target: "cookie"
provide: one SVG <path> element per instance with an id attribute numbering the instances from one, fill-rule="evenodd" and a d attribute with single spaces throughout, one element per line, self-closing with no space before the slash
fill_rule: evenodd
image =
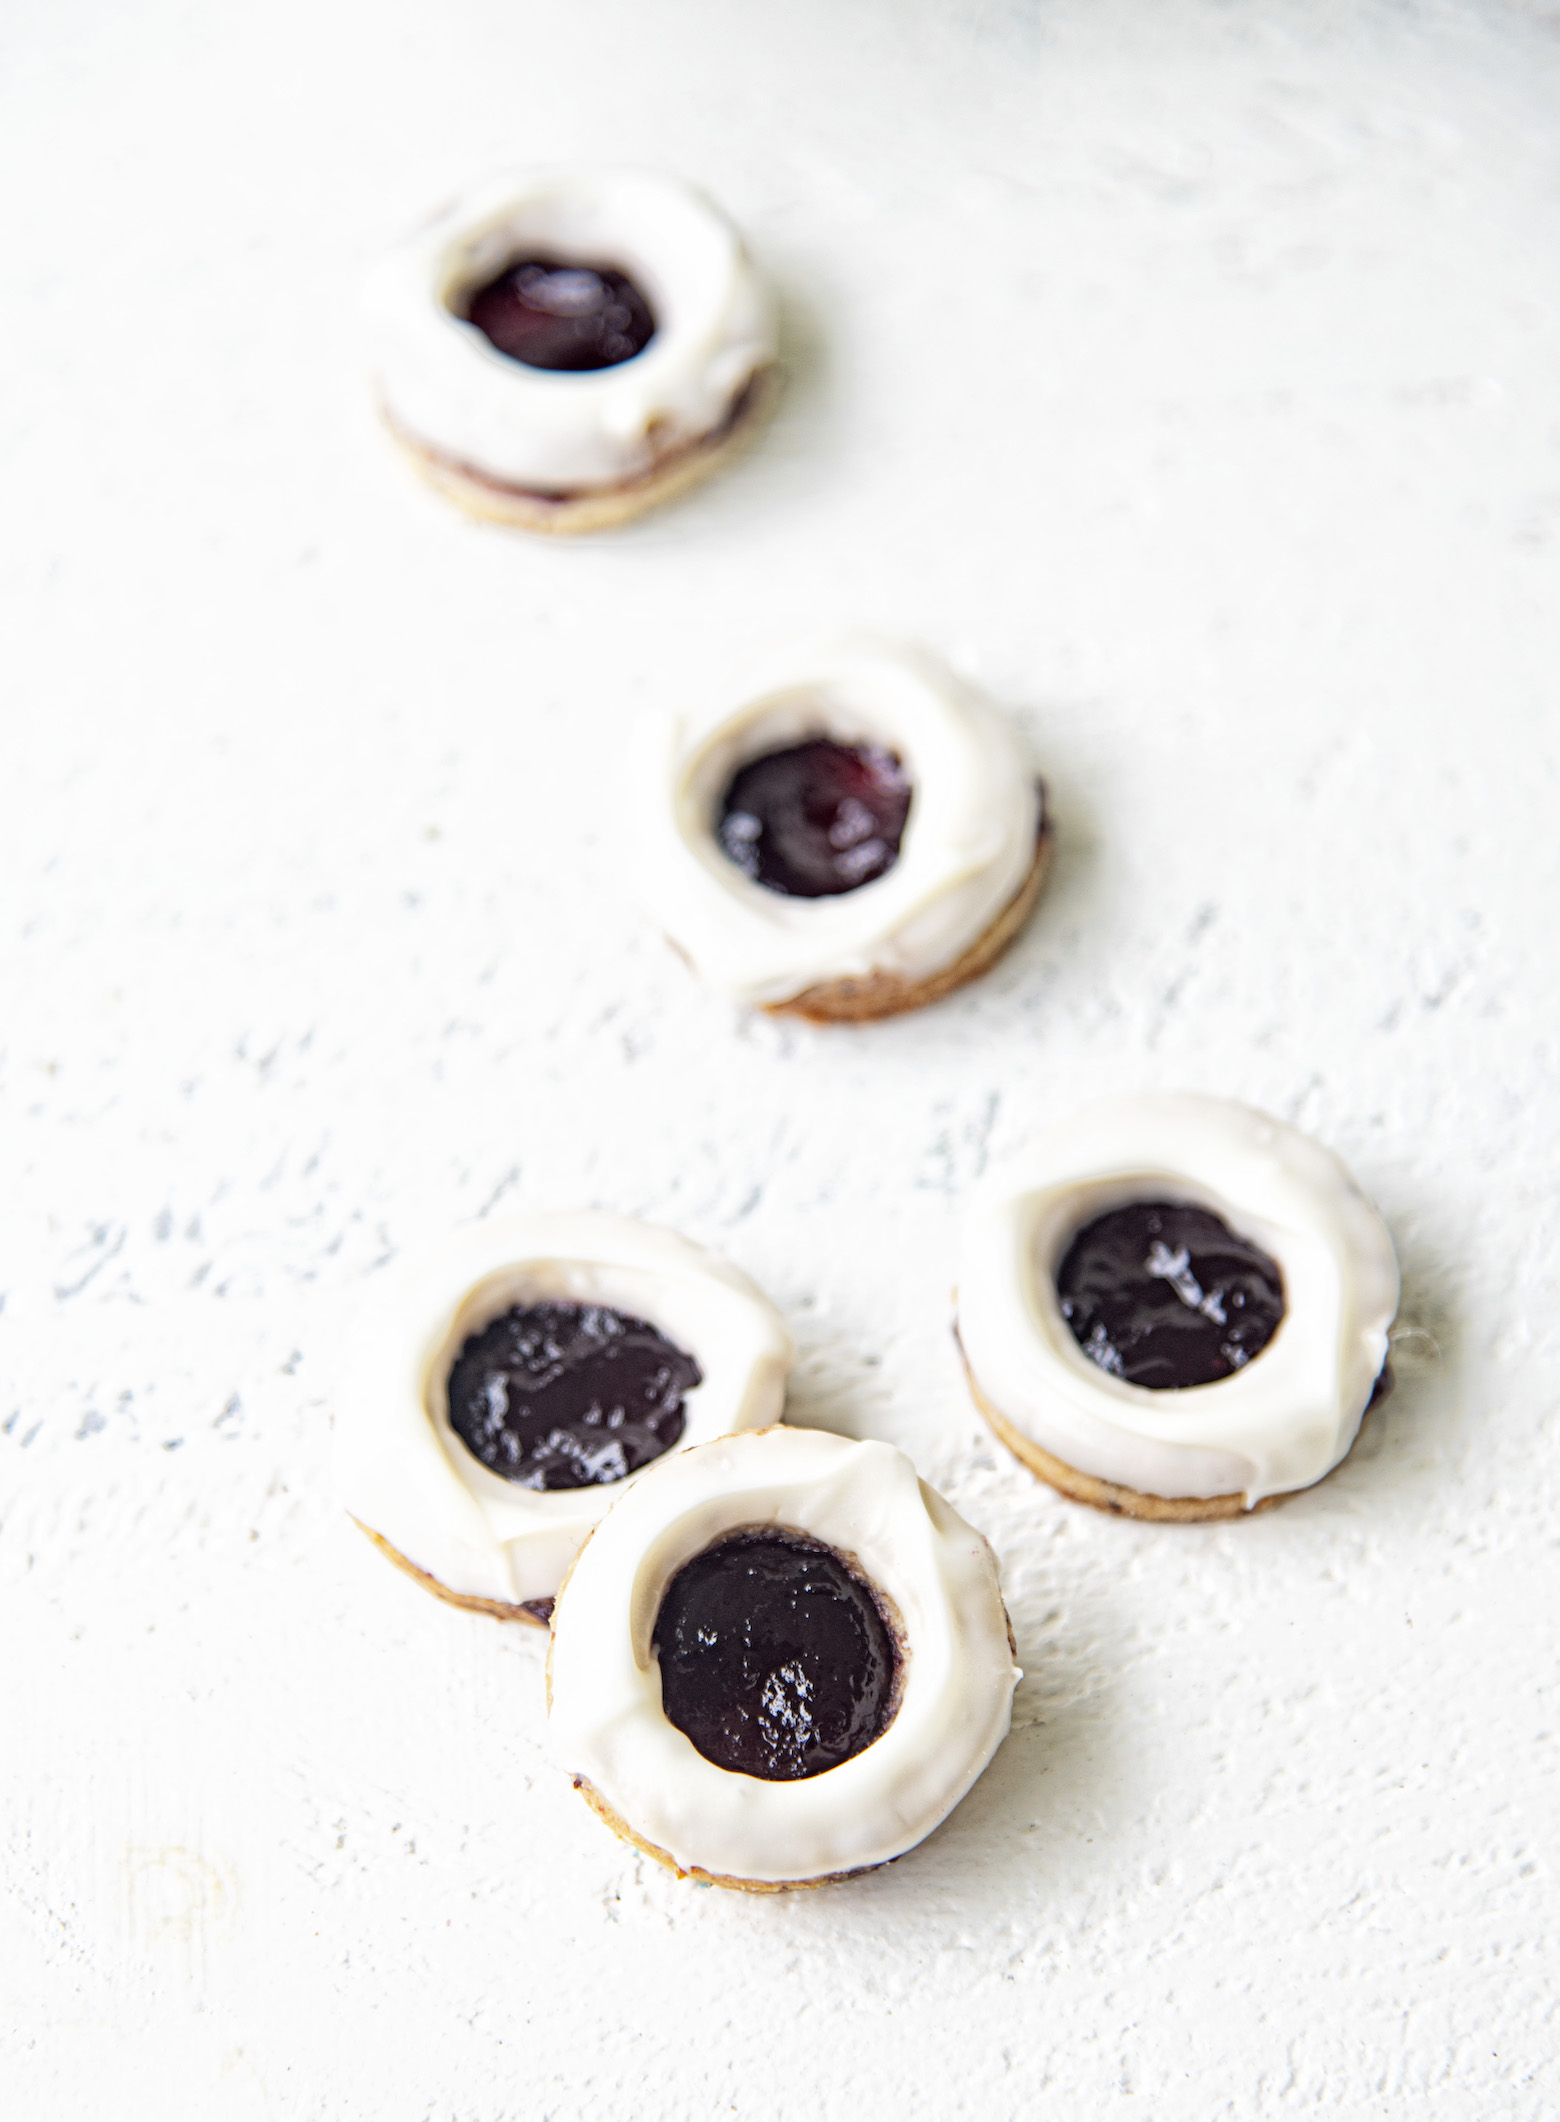
<path id="1" fill-rule="evenodd" d="M 641 730 L 633 785 L 641 852 L 637 873 L 648 908 L 699 976 L 738 1001 L 815 1021 L 868 1021 L 923 1006 L 983 973 L 1016 937 L 1039 895 L 1052 846 L 1045 797 L 1008 718 L 929 654 L 903 645 L 858 638 L 799 654 L 774 667 L 747 697 L 663 720 Z"/>
<path id="2" fill-rule="evenodd" d="M 549 1660 L 549 1716 L 554 1753 L 592 1807 L 621 1836 L 683 1877 L 758 1893 L 819 1886 L 889 1862 L 915 1846 L 944 1819 L 980 1775 L 1006 1734 L 1018 1669 L 991 1549 L 890 1445 L 778 1428 L 684 1451 L 651 1470 L 615 1505 L 582 1548 L 555 1605 Z"/>
<path id="3" fill-rule="evenodd" d="M 568 535 L 615 527 L 691 488 L 739 453 L 765 417 L 776 395 L 774 302 L 727 218 L 702 195 L 671 178 L 633 170 L 546 170 L 490 182 L 457 199 L 385 259 L 368 283 L 365 306 L 373 384 L 387 427 L 425 481 L 471 515 L 533 531 Z"/>
<path id="4" fill-rule="evenodd" d="M 545 1623 L 548 1604 L 581 1543 L 617 1496 L 655 1462 L 682 1447 L 778 1422 L 794 1349 L 777 1309 L 738 1268 L 669 1231 L 618 1216 L 582 1211 L 479 1222 L 379 1279 L 351 1339 L 337 1394 L 336 1455 L 339 1488 L 350 1513 L 389 1557 L 447 1600 L 506 1618 Z"/>
<path id="5" fill-rule="evenodd" d="M 1188 1095 L 1141 1095 L 1090 1107 L 987 1176 L 968 1220 L 959 1272 L 956 1327 L 973 1394 L 998 1435 L 1039 1476 L 1068 1496 L 1115 1513 L 1173 1521 L 1234 1517 L 1321 1480 L 1350 1450 L 1367 1406 L 1387 1385 L 1388 1334 L 1400 1296 L 1397 1264 L 1387 1227 L 1335 1156 L 1293 1127 L 1232 1101 Z"/>

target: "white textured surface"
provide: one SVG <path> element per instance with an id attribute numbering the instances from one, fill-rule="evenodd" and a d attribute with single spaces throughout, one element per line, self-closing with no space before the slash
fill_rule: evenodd
<path id="1" fill-rule="evenodd" d="M 631 2117 L 1544 2115 L 1555 2112 L 1557 1421 L 1554 910 L 1560 879 L 1560 26 L 1552 8 L 799 0 L 780 11 L 681 0 L 363 8 L 18 0 L 1 28 L 8 265 L 0 289 L 5 592 L 1 1533 L 8 1885 L 0 1926 L 8 2114 L 459 2122 Z M 326 1379 L 362 1280 L 402 1246 L 496 1205 L 597 1204 L 666 1220 L 727 1250 L 788 1308 L 802 1343 L 798 1418 L 900 1442 L 1001 1551 L 1026 1672 L 1011 1739 L 953 1820 L 906 1862 L 847 1889 L 769 1902 L 680 1887 L 613 1842 L 545 1760 L 538 1637 L 444 1609 L 374 1555 L 329 1494 Z M 945 1301 L 961 1202 L 988 1154 L 1086 1095 L 1152 1083 L 1225 1090 L 1298 1120 L 1336 1148 L 1387 1214 L 1404 1260 L 1406 1313 L 1441 1343 L 1330 1482 L 1257 1521 L 1191 1530 L 1115 1524 L 1055 1501 L 990 1446 L 961 1392 Z M 1059 866 L 1035 924 L 992 980 L 926 1016 L 858 1033 L 773 1029 L 709 999 L 632 913 L 593 786 L 632 710 L 669 704 L 798 631 L 858 624 L 919 631 L 1020 711 L 1056 797 Z M 793 388 L 755 456 L 682 508 L 609 542 L 557 550 L 470 528 L 409 485 L 373 430 L 353 366 L 356 283 L 383 243 L 474 171 L 596 146 L 678 166 L 727 202 L 788 294 Z"/>

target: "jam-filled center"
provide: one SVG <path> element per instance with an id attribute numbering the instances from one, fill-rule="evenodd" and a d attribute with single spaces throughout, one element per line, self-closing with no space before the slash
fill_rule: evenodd
<path id="1" fill-rule="evenodd" d="M 684 1430 L 684 1396 L 702 1381 L 698 1364 L 650 1323 L 601 1305 L 542 1304 L 514 1307 L 464 1342 L 448 1376 L 449 1423 L 480 1463 L 520 1487 L 540 1492 L 615 1482 L 675 1445 Z"/>
<path id="2" fill-rule="evenodd" d="M 466 299 L 465 314 L 500 353 L 531 367 L 551 371 L 590 371 L 618 365 L 640 353 L 656 332 L 656 322 L 645 296 L 626 274 L 611 267 L 567 264 L 543 256 L 518 260 Z"/>
<path id="3" fill-rule="evenodd" d="M 1062 1313 L 1084 1354 L 1106 1372 L 1151 1390 L 1175 1390 L 1214 1382 L 1244 1367 L 1265 1349 L 1285 1315 L 1282 1274 L 1276 1262 L 1251 1241 L 1236 1234 L 1216 1213 L 1189 1203 L 1153 1201 L 1115 1209 L 1084 1226 L 1072 1240 L 1055 1278 Z"/>
<path id="4" fill-rule="evenodd" d="M 809 898 L 846 894 L 886 873 L 897 861 L 912 799 L 912 786 L 897 755 L 882 747 L 817 739 L 761 757 L 740 769 L 724 792 L 717 829 L 723 852 L 751 878 L 779 894 Z"/>
<path id="5" fill-rule="evenodd" d="M 873 1591 L 830 1549 L 796 1532 L 764 1530 L 737 1534 L 694 1558 L 673 1577 L 663 1600 L 655 1630 L 665 1714 L 704 1757 L 723 1769 L 767 1780 L 796 1780 L 819 1774 L 860 1753 L 881 1735 L 894 1713 L 897 1660 L 893 1639 Z"/>

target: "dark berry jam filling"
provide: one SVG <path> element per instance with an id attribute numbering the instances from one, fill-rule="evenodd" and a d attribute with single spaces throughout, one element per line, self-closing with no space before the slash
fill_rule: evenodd
<path id="1" fill-rule="evenodd" d="M 912 787 L 897 756 L 884 748 L 818 739 L 762 757 L 741 768 L 724 793 L 717 831 L 724 853 L 751 878 L 777 893 L 807 898 L 842 895 L 872 881 L 892 868 L 898 857 L 912 798 Z"/>
<path id="2" fill-rule="evenodd" d="M 514 1307 L 464 1343 L 449 1374 L 449 1420 L 463 1443 L 486 1468 L 525 1489 L 557 1490 L 614 1482 L 668 1450 L 683 1434 L 683 1397 L 702 1381 L 698 1365 L 651 1324 L 603 1306 L 545 1304 Z"/>
<path id="3" fill-rule="evenodd" d="M 619 365 L 640 353 L 656 332 L 656 322 L 646 299 L 628 276 L 612 268 L 572 265 L 545 258 L 529 258 L 515 262 L 466 300 L 466 316 L 499 352 L 532 368 L 554 371 L 589 371 Z"/>
<path id="4" fill-rule="evenodd" d="M 1084 1354 L 1104 1371 L 1150 1390 L 1175 1390 L 1210 1383 L 1233 1374 L 1261 1354 L 1286 1312 L 1281 1272 L 1276 1262 L 1210 1211 L 1188 1203 L 1144 1202 L 1111 1211 L 1085 1226 L 1074 1236 L 1058 1271 L 1056 1284 L 1062 1312 Z"/>
<path id="5" fill-rule="evenodd" d="M 890 1722 L 896 1705 L 897 1660 L 894 1642 L 875 1595 L 832 1550 L 791 1531 L 743 1532 L 705 1551 L 675 1574 L 663 1600 L 655 1628 L 665 1714 L 704 1757 L 723 1769 L 767 1780 L 799 1780 L 831 1769 L 871 1746 Z"/>

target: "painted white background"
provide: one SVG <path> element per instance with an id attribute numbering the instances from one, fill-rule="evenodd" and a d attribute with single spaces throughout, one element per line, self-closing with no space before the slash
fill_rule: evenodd
<path id="1" fill-rule="evenodd" d="M 1560 780 L 1560 21 L 1551 6 L 866 0 L 377 0 L 12 0 L 2 23 L 3 958 L 0 980 L 0 1583 L 7 1897 L 0 1915 L 0 2075 L 9 2117 L 455 2121 L 1554 2114 L 1560 1513 L 1554 1100 Z M 848 1889 L 763 1901 L 678 1885 L 610 1838 L 547 1761 L 539 1636 L 446 1609 L 387 1567 L 337 1511 L 327 1476 L 332 1367 L 350 1307 L 396 1250 L 495 1207 L 576 1203 L 652 1215 L 726 1249 L 786 1306 L 803 1346 L 795 1419 L 902 1442 L 999 1547 L 1026 1669 L 1012 1738 L 964 1808 L 915 1856 Z M 1087 1094 L 1148 1084 L 1230 1091 L 1298 1120 L 1342 1152 L 1392 1222 L 1420 1359 L 1338 1476 L 1261 1520 L 1200 1530 L 1118 1524 L 1062 1504 L 988 1442 L 964 1397 L 947 1325 L 960 1204 L 987 1161 Z M 803 632 L 859 623 L 917 633 L 962 662 L 1020 715 L 1061 821 L 1058 868 L 1037 920 L 993 979 L 924 1017 L 855 1032 L 772 1028 L 703 995 L 637 912 L 614 773 L 626 723 Z M 410 484 L 377 436 L 357 375 L 355 286 L 377 249 L 468 175 L 505 162 L 605 153 L 673 165 L 727 201 L 786 292 L 791 384 L 777 423 L 745 465 L 678 510 L 605 542 L 559 549 L 468 526 Z"/>

